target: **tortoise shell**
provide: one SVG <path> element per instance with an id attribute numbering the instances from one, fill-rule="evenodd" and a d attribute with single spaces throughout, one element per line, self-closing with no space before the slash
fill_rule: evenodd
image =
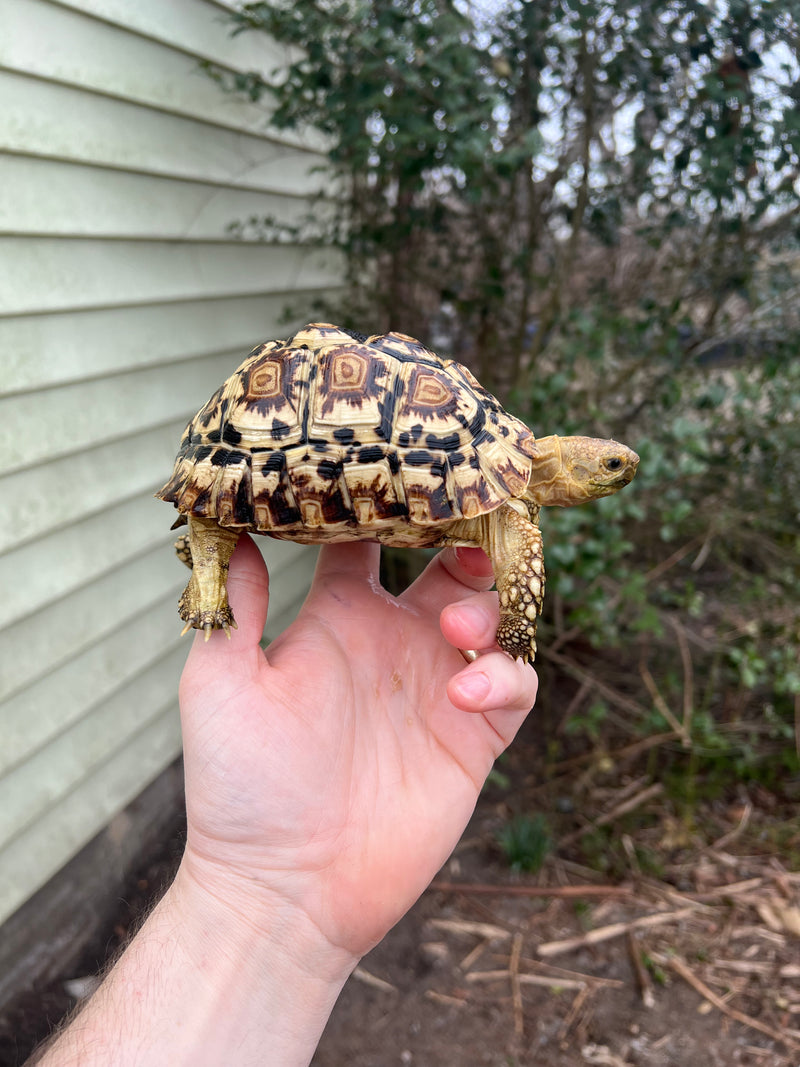
<path id="1" fill-rule="evenodd" d="M 218 524 L 294 540 L 314 542 L 373 538 L 391 544 L 436 544 L 443 524 L 489 512 L 511 497 L 522 495 L 529 481 L 535 440 L 526 425 L 507 413 L 462 364 L 440 358 L 415 339 L 397 332 L 367 337 L 326 324 L 310 324 L 287 340 L 258 345 L 186 427 L 170 482 L 156 495 L 173 503 L 182 514 L 217 520 Z"/>

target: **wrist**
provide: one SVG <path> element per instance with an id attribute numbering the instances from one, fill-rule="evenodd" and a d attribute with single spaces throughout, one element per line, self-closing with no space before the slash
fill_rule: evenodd
<path id="1" fill-rule="evenodd" d="M 194 1067 L 264 1063 L 299 1067 L 309 1062 L 340 991 L 358 961 L 347 952 L 331 944 L 305 912 L 276 893 L 216 870 L 213 879 L 207 878 L 209 871 L 186 857 L 163 902 L 165 916 L 179 934 L 187 966 L 200 978 L 193 996 L 194 1040 L 185 1064 Z M 239 1048 L 239 1058 L 232 1056 L 232 1048 Z M 177 1064 L 181 1061 L 173 1056 L 168 1062 Z"/>
<path id="2" fill-rule="evenodd" d="M 175 1067 L 239 1067 L 267 1063 L 282 1067 L 302 1067 L 309 1063 L 339 992 L 357 961 L 348 953 L 330 944 L 306 914 L 277 895 L 244 885 L 234 876 L 217 873 L 205 880 L 208 871 L 185 856 L 174 882 L 89 1003 L 41 1060 L 42 1067 L 161 1067 L 165 1062 Z"/>
<path id="3" fill-rule="evenodd" d="M 184 927 L 188 952 L 214 953 L 215 962 L 222 967 L 225 957 L 232 957 L 237 964 L 244 956 L 257 967 L 262 962 L 269 974 L 281 971 L 302 981 L 341 987 L 358 962 L 358 957 L 330 940 L 319 926 L 288 892 L 284 895 L 275 889 L 223 866 L 198 858 L 187 849 L 177 874 L 162 903 Z"/>

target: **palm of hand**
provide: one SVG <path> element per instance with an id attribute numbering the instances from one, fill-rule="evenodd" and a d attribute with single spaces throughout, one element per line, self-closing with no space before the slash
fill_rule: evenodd
<path id="1" fill-rule="evenodd" d="M 509 743 L 534 698 L 533 671 L 496 652 L 501 674 L 514 670 L 520 681 L 505 710 L 469 714 L 452 704 L 446 684 L 464 664 L 457 650 L 443 639 L 438 618 L 444 605 L 473 593 L 435 562 L 400 600 L 391 597 L 377 584 L 377 545 L 350 545 L 325 548 L 311 593 L 297 621 L 263 653 L 258 645 L 266 608 L 266 577 L 258 550 L 245 539 L 233 561 L 229 589 L 239 628 L 229 643 L 220 632 L 207 644 L 195 641 L 182 681 L 190 851 L 213 868 L 222 867 L 302 908 L 331 942 L 359 955 L 378 940 L 416 899 L 457 842 L 494 759 Z"/>

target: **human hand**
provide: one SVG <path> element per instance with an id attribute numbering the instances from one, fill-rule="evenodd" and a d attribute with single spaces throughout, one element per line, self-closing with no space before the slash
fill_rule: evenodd
<path id="1" fill-rule="evenodd" d="M 36 1062 L 45 1067 L 153 1067 L 168 1062 L 176 1067 L 278 1063 L 288 1067 L 307 1066 L 339 991 L 358 958 L 383 936 L 417 898 L 458 840 L 493 761 L 510 742 L 536 696 L 534 670 L 494 649 L 465 668 L 457 648 L 493 649 L 498 612 L 488 561 L 480 550 L 443 551 L 400 599 L 389 596 L 378 584 L 379 547 L 365 543 L 323 547 L 314 582 L 299 618 L 264 653 L 259 646 L 266 616 L 269 583 L 261 555 L 246 536 L 232 558 L 228 586 L 239 627 L 228 642 L 222 632 L 195 638 L 181 682 L 188 820 L 187 846 L 176 879 L 88 1004 Z"/>
<path id="2" fill-rule="evenodd" d="M 264 652 L 260 647 L 268 600 L 268 577 L 260 554 L 248 537 L 243 537 L 231 563 L 228 588 L 238 626 L 228 641 L 222 632 L 195 638 L 181 683 L 189 832 L 183 872 L 256 924 L 271 914 L 276 900 L 305 916 L 330 944 L 356 960 L 382 937 L 418 897 L 459 840 L 493 761 L 511 741 L 536 697 L 535 671 L 496 649 L 497 603 L 488 559 L 477 549 L 444 550 L 400 598 L 391 597 L 378 583 L 379 545 L 361 543 L 323 546 L 311 591 L 297 620 Z M 466 667 L 457 648 L 490 649 Z"/>

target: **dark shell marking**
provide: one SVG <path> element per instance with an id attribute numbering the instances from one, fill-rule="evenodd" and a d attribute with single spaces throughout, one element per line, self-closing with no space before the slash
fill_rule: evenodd
<path id="1" fill-rule="evenodd" d="M 534 450 L 534 437 L 523 423 L 509 415 L 463 365 L 443 360 L 412 338 L 396 332 L 364 339 L 327 324 L 309 325 L 286 342 L 274 341 L 258 346 L 190 422 L 183 436 L 172 477 L 157 496 L 174 504 L 181 513 L 216 519 L 219 524 L 309 542 L 371 538 L 393 544 L 435 545 L 446 537 L 449 522 L 490 512 L 510 497 L 522 495 L 528 482 Z"/>

